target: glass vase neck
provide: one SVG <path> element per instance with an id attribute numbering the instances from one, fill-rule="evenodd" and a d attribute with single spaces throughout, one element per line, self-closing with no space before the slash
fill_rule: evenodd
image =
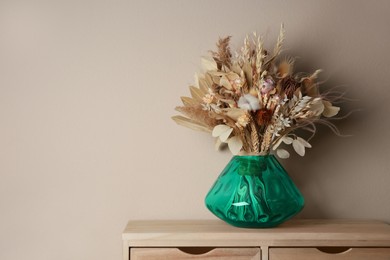
<path id="1" fill-rule="evenodd" d="M 258 153 L 250 152 L 241 151 L 241 152 L 234 156 L 265 156 L 272 155 L 268 152 Z"/>

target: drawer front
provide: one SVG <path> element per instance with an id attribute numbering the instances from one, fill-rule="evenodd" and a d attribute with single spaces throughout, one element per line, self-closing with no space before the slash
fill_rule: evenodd
<path id="1" fill-rule="evenodd" d="M 390 260 L 390 248 L 352 248 L 341 250 L 344 252 L 338 252 L 337 248 L 333 248 L 329 247 L 329 248 L 269 248 L 269 260 L 331 260 Z"/>
<path id="2" fill-rule="evenodd" d="M 216 260 L 261 260 L 260 248 L 212 248 L 205 250 L 201 249 L 199 250 L 198 251 L 196 247 L 192 248 L 181 249 L 177 248 L 130 248 L 130 259 L 133 260 L 185 260 L 189 259 Z"/>

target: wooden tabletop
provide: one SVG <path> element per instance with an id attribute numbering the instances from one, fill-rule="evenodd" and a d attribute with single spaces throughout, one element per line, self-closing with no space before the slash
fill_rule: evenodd
<path id="1" fill-rule="evenodd" d="M 169 246 L 173 245 L 182 247 L 189 246 L 270 246 L 342 246 L 390 247 L 390 225 L 379 221 L 351 220 L 291 220 L 275 228 L 259 229 L 250 229 L 233 227 L 219 220 L 161 220 L 157 221 L 144 220 L 140 221 L 129 221 L 123 233 L 123 241 L 127 243 L 131 247 L 148 247 Z"/>

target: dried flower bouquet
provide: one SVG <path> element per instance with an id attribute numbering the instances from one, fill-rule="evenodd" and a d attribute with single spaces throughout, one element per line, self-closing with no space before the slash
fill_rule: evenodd
<path id="1" fill-rule="evenodd" d="M 202 65 L 205 73 L 197 76 L 196 86 L 190 86 L 191 97 L 180 97 L 184 105 L 175 108 L 185 116 L 173 116 L 173 120 L 180 125 L 194 129 L 208 132 L 217 138 L 216 145 L 218 147 L 226 142 L 232 154 L 246 154 L 265 155 L 273 151 L 281 158 L 289 158 L 289 152 L 279 147 L 282 142 L 287 145 L 291 145 L 299 155 L 304 156 L 306 148 L 312 147 L 307 140 L 297 135 L 296 130 L 301 129 L 309 131 L 314 135 L 316 131 L 315 123 L 324 123 L 337 133 L 337 128 L 327 119 L 338 114 L 340 108 L 333 105 L 327 95 L 321 94 L 319 90 L 319 85 L 316 81 L 319 69 L 310 75 L 294 74 L 293 70 L 294 60 L 290 58 L 279 59 L 284 39 L 284 30 L 282 25 L 276 45 L 272 53 L 264 49 L 262 39 L 255 34 L 251 37 L 246 37 L 243 46 L 240 51 L 233 56 L 229 47 L 230 37 L 220 39 L 217 44 L 218 50 L 212 53 L 212 59 L 202 58 Z"/>

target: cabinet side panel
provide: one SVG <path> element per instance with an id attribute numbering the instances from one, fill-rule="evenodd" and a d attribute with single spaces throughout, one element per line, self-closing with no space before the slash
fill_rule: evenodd
<path id="1" fill-rule="evenodd" d="M 130 249 L 127 241 L 125 239 L 123 242 L 123 248 L 122 246 L 123 254 L 123 260 L 129 260 L 130 258 Z"/>

